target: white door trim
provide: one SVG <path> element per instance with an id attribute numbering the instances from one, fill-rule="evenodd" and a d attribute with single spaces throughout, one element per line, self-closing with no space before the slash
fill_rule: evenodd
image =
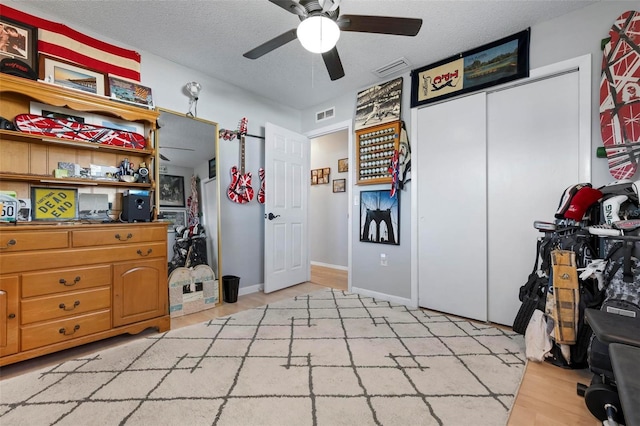
<path id="1" fill-rule="evenodd" d="M 579 107 L 580 145 L 579 149 L 580 173 L 580 182 L 591 182 L 591 142 L 592 136 L 591 121 L 591 98 L 592 82 L 591 53 L 531 70 L 529 78 L 512 82 L 486 91 L 491 92 L 570 71 L 577 70 L 579 74 L 579 89 L 580 103 Z M 418 196 L 419 168 L 414 165 L 411 171 L 412 176 L 411 195 L 412 199 L 411 212 L 411 233 L 413 237 L 411 243 L 411 302 L 413 306 L 418 306 L 418 245 L 417 236 L 419 231 L 418 220 L 418 205 L 416 201 Z M 418 142 L 417 121 L 418 108 L 411 108 L 411 124 L 410 128 L 412 145 L 412 156 L 417 157 L 417 151 L 421 148 Z M 442 102 L 450 101 L 457 98 L 451 98 Z M 427 105 L 421 108 L 431 106 Z"/>
<path id="2" fill-rule="evenodd" d="M 348 204 L 348 235 L 347 239 L 348 245 L 348 263 L 347 267 L 348 277 L 348 285 L 347 290 L 351 291 L 352 275 L 352 251 L 353 241 L 352 228 L 353 216 L 352 189 L 355 176 L 355 167 L 352 161 L 355 158 L 353 154 L 353 120 L 347 120 L 324 127 L 312 130 L 304 134 L 310 139 L 317 138 L 325 135 L 346 129 L 348 136 L 348 145 L 349 161 L 350 165 L 348 173 L 348 180 L 347 191 L 349 203 Z"/>

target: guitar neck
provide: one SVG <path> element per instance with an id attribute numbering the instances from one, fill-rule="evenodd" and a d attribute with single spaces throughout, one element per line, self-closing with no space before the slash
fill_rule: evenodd
<path id="1" fill-rule="evenodd" d="M 245 171 L 245 136 L 246 135 L 242 134 L 240 140 L 240 150 L 241 158 L 240 169 L 240 173 L 244 175 Z"/>

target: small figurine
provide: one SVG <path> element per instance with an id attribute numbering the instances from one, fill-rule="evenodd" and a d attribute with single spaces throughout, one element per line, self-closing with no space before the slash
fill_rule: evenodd
<path id="1" fill-rule="evenodd" d="M 147 167 L 145 162 L 141 162 L 139 167 L 137 171 L 137 182 L 140 183 L 149 183 L 149 171 Z"/>

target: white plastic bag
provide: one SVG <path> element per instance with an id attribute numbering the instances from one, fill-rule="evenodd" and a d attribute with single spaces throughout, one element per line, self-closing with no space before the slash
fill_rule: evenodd
<path id="1" fill-rule="evenodd" d="M 530 361 L 542 362 L 547 354 L 551 351 L 552 347 L 551 337 L 548 335 L 547 330 L 546 318 L 542 311 L 536 309 L 533 314 L 525 332 L 526 356 Z"/>

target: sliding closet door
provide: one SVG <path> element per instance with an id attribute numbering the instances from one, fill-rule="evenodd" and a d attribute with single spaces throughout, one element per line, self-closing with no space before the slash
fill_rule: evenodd
<path id="1" fill-rule="evenodd" d="M 489 321 L 511 326 L 519 307 L 518 294 L 519 285 L 524 284 L 533 265 L 537 237 L 541 234 L 533 228 L 534 220 L 552 221 L 562 192 L 567 187 L 580 181 L 579 86 L 579 71 L 557 76 L 488 94 L 487 107 L 488 233 Z"/>
<path id="2" fill-rule="evenodd" d="M 487 306 L 486 203 L 486 95 L 483 93 L 419 109 L 417 113 L 418 146 L 416 164 L 419 168 L 418 199 L 418 302 L 420 306 L 480 320 L 487 320 Z"/>

